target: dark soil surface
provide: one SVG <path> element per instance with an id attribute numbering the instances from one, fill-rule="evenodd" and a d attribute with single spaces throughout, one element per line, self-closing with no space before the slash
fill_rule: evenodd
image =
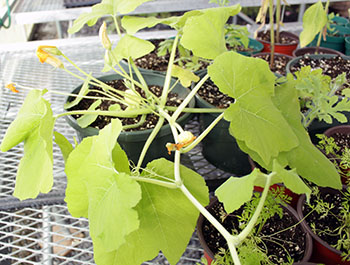
<path id="1" fill-rule="evenodd" d="M 150 53 L 140 58 L 135 60 L 135 64 L 139 67 L 144 69 L 153 70 L 164 72 L 166 71 L 168 66 L 170 55 L 168 52 L 165 56 L 158 56 L 157 52 L 159 45 L 165 39 L 157 39 L 155 40 L 150 40 L 155 46 L 155 50 Z M 201 66 L 200 69 L 204 69 L 208 66 L 207 62 L 202 61 L 200 62 Z M 179 57 L 177 56 L 176 56 L 175 60 Z"/>
<path id="2" fill-rule="evenodd" d="M 287 258 L 288 255 L 284 249 L 287 249 L 288 253 L 296 262 L 301 261 L 304 256 L 305 248 L 305 233 L 299 226 L 291 227 L 297 223 L 297 221 L 286 211 L 285 211 L 282 219 L 277 215 L 269 219 L 258 236 L 263 240 L 263 244 L 258 245 L 264 249 L 267 247 L 268 255 L 274 264 L 280 264 L 288 261 Z M 205 219 L 203 223 L 203 231 L 206 242 L 213 253 L 218 253 L 219 248 L 228 248 L 225 240 L 215 228 Z M 241 214 L 242 210 L 240 209 L 227 216 L 223 222 L 221 221 L 220 217 L 224 211 L 223 207 L 221 203 L 216 203 L 214 208 L 209 210 L 219 222 L 223 224 L 228 231 L 239 230 L 239 221 L 233 216 Z M 290 227 L 291 228 L 281 233 L 275 234 L 276 232 Z M 274 237 L 269 237 L 272 233 Z"/>
<path id="3" fill-rule="evenodd" d="M 340 238 L 336 233 L 337 229 L 341 226 L 341 222 L 339 221 L 340 217 L 340 211 L 341 207 L 342 197 L 341 193 L 337 193 L 337 194 L 325 192 L 321 192 L 320 198 L 321 198 L 323 202 L 331 204 L 334 206 L 330 211 L 330 213 L 326 215 L 321 215 L 314 211 L 310 213 L 311 209 L 306 203 L 302 209 L 304 217 L 309 214 L 306 218 L 308 225 L 314 224 L 317 231 L 316 233 L 319 237 L 330 245 L 335 245 Z M 310 205 L 316 205 L 320 203 L 314 200 L 316 198 L 313 194 L 310 199 Z"/>
<path id="4" fill-rule="evenodd" d="M 278 74 L 282 75 L 286 75 L 286 67 L 287 63 L 293 58 L 290 58 L 290 57 L 278 54 L 279 55 L 275 54 L 274 57 L 274 63 L 272 67 L 270 67 L 271 71 Z M 270 63 L 270 55 L 269 53 L 259 54 L 253 56 L 256 57 L 263 59 L 269 63 Z"/>
<path id="5" fill-rule="evenodd" d="M 219 91 L 219 89 L 209 78 L 202 86 L 198 91 L 198 95 L 207 102 L 214 106 L 218 108 L 228 108 L 230 104 L 234 102 L 234 99 L 226 95 Z"/>
<path id="6" fill-rule="evenodd" d="M 140 126 L 136 128 L 131 129 L 127 129 L 127 131 L 145 130 L 154 128 L 158 120 L 158 116 L 154 114 L 148 114 L 145 122 Z M 107 116 L 98 116 L 95 122 L 94 122 L 89 126 L 99 129 L 103 128 L 110 123 L 113 117 Z M 95 99 L 83 99 L 75 106 L 69 110 L 87 110 L 95 101 Z M 176 93 L 169 93 L 168 98 L 166 105 L 169 106 L 179 106 L 183 100 L 178 98 Z M 117 80 L 113 81 L 105 82 L 109 85 L 119 90 L 124 91 L 127 89 L 124 84 L 122 80 Z M 140 117 L 133 118 L 119 118 L 122 122 L 123 125 L 128 125 L 135 124 L 140 121 Z M 103 100 L 98 109 L 101 110 L 108 110 L 111 105 L 116 104 L 116 102 L 108 100 Z M 160 97 L 162 92 L 162 88 L 158 86 L 149 86 L 150 91 L 158 97 Z M 106 97 L 98 92 L 91 91 L 86 96 L 101 97 Z M 145 97 L 145 93 L 137 88 L 137 90 L 141 96 Z M 127 105 L 120 104 L 122 110 L 126 109 Z M 78 119 L 81 115 L 73 115 L 74 119 Z M 102 89 L 96 87 L 92 87 L 89 89 L 100 90 Z"/>
<path id="7" fill-rule="evenodd" d="M 280 32 L 280 39 L 278 43 L 276 40 L 276 31 L 275 33 L 275 43 L 282 44 L 297 44 L 298 42 L 297 40 L 285 34 L 283 33 L 285 32 Z M 261 31 L 259 32 L 258 33 L 257 38 L 263 40 L 267 42 L 270 42 L 271 40 L 270 33 L 269 31 L 263 32 L 265 31 Z"/>
<path id="8" fill-rule="evenodd" d="M 336 56 L 332 58 L 314 59 L 310 58 L 310 56 L 306 55 L 305 55 L 295 64 L 290 68 L 291 72 L 295 72 L 300 70 L 301 68 L 305 66 L 309 66 L 313 69 L 321 68 L 323 72 L 323 74 L 330 76 L 332 79 L 335 78 L 340 74 L 344 72 L 346 73 L 347 79 L 350 79 L 350 60 L 343 59 L 341 56 Z"/>
<path id="9" fill-rule="evenodd" d="M 304 55 L 299 61 L 292 66 L 290 70 L 292 73 L 300 70 L 302 67 L 307 66 L 311 66 L 312 69 L 316 69 L 321 68 L 323 73 L 324 74 L 329 76 L 333 79 L 344 72 L 346 73 L 346 77 L 349 83 L 350 77 L 350 60 L 345 59 L 340 56 L 336 56 L 332 58 L 314 59 L 307 55 Z M 345 84 L 342 88 L 342 89 L 350 87 L 349 84 Z M 337 94 L 341 94 L 340 89 L 337 93 Z"/>

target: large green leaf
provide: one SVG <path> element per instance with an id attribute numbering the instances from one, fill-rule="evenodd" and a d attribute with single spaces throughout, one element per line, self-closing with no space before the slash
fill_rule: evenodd
<path id="1" fill-rule="evenodd" d="M 89 216 L 90 234 L 94 242 L 99 241 L 107 252 L 118 249 L 125 241 L 125 236 L 139 228 L 138 212 L 132 208 L 141 200 L 141 189 L 139 184 L 128 175 L 124 173 L 115 174 L 107 178 L 100 179 L 99 176 L 88 179 L 89 207 Z"/>
<path id="2" fill-rule="evenodd" d="M 215 191 L 215 195 L 218 197 L 219 201 L 223 203 L 226 213 L 230 213 L 238 209 L 245 203 L 251 199 L 253 193 L 254 187 L 254 182 L 258 174 L 262 173 L 258 170 L 254 170 L 252 173 L 243 177 L 231 177 L 224 183 Z"/>
<path id="3" fill-rule="evenodd" d="M 110 264 L 135 265 L 154 258 L 158 253 L 160 249 L 171 264 L 176 264 L 185 250 L 194 230 L 199 213 L 193 205 L 184 195 L 180 190 L 167 188 L 152 184 L 142 183 L 142 199 L 135 208 L 139 212 L 140 224 L 140 228 L 126 237 L 126 243 L 115 252 L 107 253 L 104 249 L 97 245 L 95 249 L 95 259 L 98 264 Z M 181 165 L 180 172 L 184 183 L 188 189 L 197 199 L 203 205 L 208 205 L 208 190 L 202 177 L 193 171 Z M 152 162 L 147 165 L 147 172 L 151 171 L 158 175 L 174 179 L 174 164 L 164 159 L 160 159 Z M 144 172 L 142 175 L 146 177 L 149 173 Z"/>
<path id="4" fill-rule="evenodd" d="M 113 5 L 113 14 L 116 15 L 119 13 L 122 14 L 126 14 L 131 12 L 135 10 L 137 7 L 146 2 L 153 1 L 151 0 L 117 0 L 119 1 L 113 0 L 104 0 L 103 2 Z"/>
<path id="5" fill-rule="evenodd" d="M 213 59 L 217 56 L 226 51 L 225 38 L 225 31 L 224 26 L 230 16 L 234 16 L 239 12 L 241 8 L 239 4 L 232 6 L 207 9 L 202 11 L 202 15 L 192 16 L 187 19 L 183 29 L 183 34 L 181 40 L 181 44 L 186 48 L 192 51 L 194 55 L 204 58 Z"/>
<path id="6" fill-rule="evenodd" d="M 226 52 L 216 58 L 213 64 L 208 67 L 208 72 L 211 78 L 223 93 L 235 98 L 235 102 L 225 111 L 225 117 L 230 123 L 229 131 L 237 139 L 244 142 L 247 147 L 255 152 L 261 157 L 265 164 L 269 164 L 272 160 L 272 158 L 277 157 L 280 152 L 290 150 L 298 145 L 298 140 L 294 133 L 279 110 L 273 104 L 271 96 L 273 95 L 275 75 L 270 72 L 267 62 L 260 59 L 247 57 L 234 52 Z"/>
<path id="7" fill-rule="evenodd" d="M 117 0 L 119 1 L 111 0 L 104 0 L 99 4 L 97 4 L 92 7 L 92 11 L 88 13 L 84 13 L 79 16 L 74 22 L 72 27 L 68 31 L 69 34 L 73 34 L 77 32 L 86 24 L 89 26 L 93 26 L 97 21 L 101 17 L 110 15 L 111 16 L 115 16 L 119 13 L 122 14 L 126 14 L 131 12 L 137 8 L 140 5 L 145 2 L 152 1 L 150 0 Z"/>
<path id="8" fill-rule="evenodd" d="M 104 1 L 101 3 L 93 6 L 91 12 L 82 14 L 74 21 L 73 26 L 68 29 L 68 34 L 73 34 L 77 32 L 86 24 L 88 24 L 88 26 L 92 26 L 96 24 L 97 20 L 102 17 L 108 15 L 113 15 L 113 5 L 106 3 L 104 3 L 108 1 Z"/>
<path id="9" fill-rule="evenodd" d="M 53 183 L 53 161 L 52 148 L 53 129 L 55 120 L 49 102 L 41 97 L 47 91 L 35 90 L 31 90 L 27 96 L 15 120 L 9 127 L 1 144 L 1 150 L 6 151 L 24 140 L 24 155 L 19 164 L 16 179 L 15 189 L 13 195 L 22 200 L 30 198 L 34 198 L 41 192 L 46 193 L 51 190 Z"/>
<path id="10" fill-rule="evenodd" d="M 102 71 L 104 72 L 108 71 L 117 64 L 120 60 L 125 59 L 130 59 L 128 58 L 136 59 L 141 57 L 149 53 L 154 50 L 155 46 L 149 41 L 140 39 L 132 35 L 126 34 L 120 40 L 112 51 L 109 57 L 110 62 L 106 63 Z"/>
<path id="11" fill-rule="evenodd" d="M 182 29 L 186 22 L 189 17 L 195 16 L 203 14 L 202 10 L 193 10 L 185 13 L 184 15 L 180 16 L 175 16 L 166 18 L 146 17 L 124 16 L 122 19 L 122 25 L 124 29 L 126 29 L 127 33 L 130 34 L 134 34 L 138 31 L 145 28 L 148 28 L 156 26 L 158 24 L 165 24 L 170 26 L 178 30 L 179 32 Z"/>
<path id="12" fill-rule="evenodd" d="M 153 27 L 158 24 L 162 23 L 166 24 L 170 24 L 176 23 L 176 21 L 180 19 L 177 17 L 164 18 L 148 17 L 123 16 L 122 21 L 122 25 L 124 29 L 126 29 L 127 33 L 130 34 L 134 34 L 137 32 L 141 29 Z"/>
<path id="13" fill-rule="evenodd" d="M 35 128 L 38 128 L 41 122 L 47 111 L 45 100 L 41 97 L 46 91 L 36 90 L 31 90 L 28 94 L 19 111 L 15 120 L 11 124 L 7 130 L 0 147 L 1 151 L 5 152 L 17 145 L 21 142 L 28 138 Z"/>
<path id="14" fill-rule="evenodd" d="M 276 94 L 273 100 L 275 105 L 280 109 L 283 115 L 292 128 L 299 141 L 299 145 L 295 148 L 287 152 L 281 153 L 281 156 L 288 161 L 288 165 L 292 168 L 296 168 L 297 173 L 301 176 L 311 181 L 320 186 L 327 186 L 335 188 L 341 188 L 340 178 L 334 166 L 311 142 L 308 134 L 301 123 L 300 110 L 298 99 L 297 92 L 293 85 L 287 82 L 276 89 Z"/>
<path id="15" fill-rule="evenodd" d="M 99 135 L 87 138 L 72 152 L 68 159 L 66 170 L 68 180 L 68 184 L 66 192 L 66 202 L 71 213 L 75 216 L 88 216 L 90 221 L 90 233 L 94 242 L 98 242 L 107 251 L 111 251 L 115 250 L 125 242 L 125 236 L 138 228 L 139 224 L 137 211 L 132 209 L 138 202 L 141 198 L 141 190 L 140 185 L 127 174 L 117 170 L 114 164 L 113 158 L 117 159 L 116 155 L 122 151 L 119 146 L 117 152 L 114 152 L 116 141 L 122 129 L 122 125 L 119 119 L 114 119 L 110 124 L 100 131 Z M 122 153 L 122 159 L 119 163 L 124 161 L 125 157 Z"/>
<path id="16" fill-rule="evenodd" d="M 305 12 L 303 16 L 303 29 L 300 35 L 300 47 L 304 47 L 309 44 L 322 29 L 326 24 L 327 22 L 327 15 L 324 9 L 321 1 L 318 1 L 318 2 L 309 7 Z"/>

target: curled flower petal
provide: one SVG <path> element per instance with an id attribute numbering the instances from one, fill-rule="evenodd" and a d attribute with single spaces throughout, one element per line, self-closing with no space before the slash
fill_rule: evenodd
<path id="1" fill-rule="evenodd" d="M 99 30 L 99 35 L 101 42 L 103 46 L 106 50 L 111 50 L 112 45 L 110 39 L 108 37 L 107 32 L 107 28 L 106 21 L 105 23 L 104 21 Z"/>
<path id="2" fill-rule="evenodd" d="M 58 50 L 58 48 L 54 46 L 39 46 L 37 49 L 36 54 L 39 59 L 39 60 L 41 63 L 45 63 L 45 62 L 57 68 L 62 68 L 64 67 L 62 61 L 57 58 L 54 56 L 63 54 Z"/>
<path id="3" fill-rule="evenodd" d="M 16 88 L 14 83 L 10 83 L 5 86 L 5 87 L 11 90 L 12 92 L 17 93 L 19 92 Z"/>

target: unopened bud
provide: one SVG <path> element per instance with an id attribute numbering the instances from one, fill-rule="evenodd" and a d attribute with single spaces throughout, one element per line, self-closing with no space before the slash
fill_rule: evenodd
<path id="1" fill-rule="evenodd" d="M 103 23 L 100 28 L 99 31 L 99 35 L 101 42 L 103 46 L 106 50 L 111 50 L 112 45 L 111 42 L 108 37 L 107 32 L 107 27 L 106 22 L 103 22 Z"/>

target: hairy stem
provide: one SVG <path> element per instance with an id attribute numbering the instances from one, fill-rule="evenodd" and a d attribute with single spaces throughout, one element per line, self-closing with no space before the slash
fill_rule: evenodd
<path id="1" fill-rule="evenodd" d="M 164 187 L 172 189 L 176 189 L 178 188 L 176 184 L 171 182 L 164 181 L 156 179 L 141 177 L 131 176 L 130 178 L 135 180 L 138 181 L 153 184 Z"/>
<path id="2" fill-rule="evenodd" d="M 269 9 L 270 27 L 270 51 L 271 49 L 270 56 L 270 68 L 272 68 L 274 64 L 274 53 L 275 45 L 274 28 L 274 19 L 273 4 L 273 0 L 269 0 Z"/>

